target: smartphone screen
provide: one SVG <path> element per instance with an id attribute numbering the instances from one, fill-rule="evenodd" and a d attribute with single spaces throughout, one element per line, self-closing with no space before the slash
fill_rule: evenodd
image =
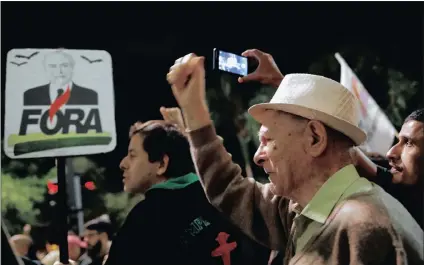
<path id="1" fill-rule="evenodd" d="M 243 76 L 246 76 L 248 73 L 248 60 L 246 57 L 240 56 L 235 54 L 222 51 L 219 51 L 218 68 L 218 69 L 224 71 Z"/>

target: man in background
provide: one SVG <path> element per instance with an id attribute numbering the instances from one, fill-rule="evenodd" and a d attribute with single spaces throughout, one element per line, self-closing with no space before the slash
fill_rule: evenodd
<path id="1" fill-rule="evenodd" d="M 120 167 L 123 172 L 124 191 L 128 192 L 145 195 L 145 199 L 137 204 L 131 211 L 113 241 L 110 252 L 106 261 L 105 265 L 134 265 L 143 264 L 158 265 L 173 264 L 196 265 L 236 265 L 263 264 L 266 260 L 269 252 L 245 236 L 209 204 L 196 174 L 190 153 L 188 141 L 181 130 L 183 126 L 180 118 L 175 125 L 165 121 L 157 120 L 134 124 L 130 129 L 129 135 L 130 141 L 127 154 L 121 162 Z"/>
<path id="2" fill-rule="evenodd" d="M 424 109 L 418 109 L 410 114 L 405 120 L 398 137 L 398 141 L 388 152 L 386 156 L 388 160 L 390 169 L 376 165 L 359 149 L 355 148 L 352 154 L 362 174 L 385 189 L 389 193 L 394 197 L 400 201 L 411 214 L 421 227 L 424 227 L 423 222 L 423 192 L 424 170 Z"/>
<path id="3" fill-rule="evenodd" d="M 86 253 L 81 256 L 79 260 L 79 265 L 102 265 L 104 257 L 109 253 L 111 242 L 110 240 L 112 232 L 111 229 L 112 227 L 109 219 L 104 216 L 101 216 L 92 220 L 91 220 L 84 225 L 85 228 L 84 233 L 84 240 L 87 245 Z"/>

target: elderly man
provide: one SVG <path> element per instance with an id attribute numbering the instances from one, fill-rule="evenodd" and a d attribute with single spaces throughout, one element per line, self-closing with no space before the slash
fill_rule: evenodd
<path id="1" fill-rule="evenodd" d="M 360 177 L 352 164 L 349 150 L 352 146 L 361 144 L 366 138 L 366 134 L 358 128 L 357 101 L 353 94 L 338 83 L 324 77 L 306 74 L 294 74 L 285 76 L 270 103 L 256 105 L 249 110 L 250 114 L 262 124 L 259 135 L 261 143 L 254 160 L 268 173 L 271 183 L 263 185 L 250 178 L 242 178 L 240 167 L 234 164 L 215 132 L 206 103 L 204 58 L 190 54 L 177 60 L 166 76 L 185 118 L 194 160 L 205 191 L 211 203 L 227 215 L 249 235 L 270 248 L 284 252 L 283 264 L 423 264 L 423 231 L 401 204 L 379 187 Z M 275 82 L 277 78 L 267 76 L 263 78 Z M 265 59 L 272 57 L 254 51 Z M 265 64 L 259 60 L 259 68 Z"/>

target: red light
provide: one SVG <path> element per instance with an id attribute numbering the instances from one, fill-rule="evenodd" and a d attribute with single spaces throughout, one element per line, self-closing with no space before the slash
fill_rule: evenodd
<path id="1" fill-rule="evenodd" d="M 84 185 L 86 189 L 91 190 L 95 190 L 96 188 L 96 187 L 93 181 L 89 181 L 84 184 Z"/>
<path id="2" fill-rule="evenodd" d="M 51 195 L 53 195 L 57 193 L 58 191 L 58 186 L 50 181 L 47 182 L 48 193 Z"/>

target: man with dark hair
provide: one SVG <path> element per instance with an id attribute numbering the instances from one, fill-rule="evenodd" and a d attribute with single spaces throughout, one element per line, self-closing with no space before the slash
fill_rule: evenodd
<path id="1" fill-rule="evenodd" d="M 424 123 L 424 108 L 420 108 L 420 109 L 414 111 L 405 119 L 404 124 L 410 121 L 417 121 L 423 123 Z"/>
<path id="2" fill-rule="evenodd" d="M 128 155 L 122 160 L 120 167 L 124 172 L 123 180 L 124 184 L 124 190 L 131 193 L 145 193 L 152 185 L 164 182 L 167 178 L 171 179 L 183 176 L 195 171 L 191 158 L 187 140 L 183 137 L 178 128 L 171 124 L 168 124 L 162 121 L 150 121 L 145 123 L 136 123 L 130 129 L 130 147 L 128 151 Z M 139 163 L 131 163 L 136 155 L 142 155 L 141 159 L 135 160 Z"/>
<path id="3" fill-rule="evenodd" d="M 105 265 L 132 265 L 145 264 L 158 265 L 162 264 L 201 265 L 217 264 L 228 265 L 243 264 L 265 264 L 269 252 L 245 236 L 234 226 L 221 216 L 219 212 L 209 204 L 197 176 L 193 173 L 194 167 L 191 157 L 188 141 L 178 126 L 171 123 L 159 120 L 142 123 L 138 122 L 131 127 L 128 153 L 121 162 L 120 167 L 123 171 L 124 190 L 131 193 L 141 193 L 145 194 L 145 199 L 137 204 L 128 215 L 123 225 L 113 240 L 109 255 L 106 261 Z"/>
<path id="4" fill-rule="evenodd" d="M 424 109 L 418 109 L 410 114 L 405 120 L 399 135 L 398 141 L 389 151 L 386 155 L 391 168 L 390 170 L 377 165 L 365 157 L 365 156 L 360 150 L 356 149 L 355 155 L 358 167 L 360 167 L 365 175 L 374 182 L 384 188 L 387 192 L 400 201 L 411 214 L 421 227 L 424 227 L 423 222 L 423 194 L 424 164 Z"/>
<path id="5" fill-rule="evenodd" d="M 387 154 L 391 168 L 390 172 L 393 174 L 395 181 L 409 185 L 422 184 L 424 173 L 424 109 L 420 109 L 411 113 L 405 120 L 399 135 L 399 141 L 391 148 Z"/>
<path id="6" fill-rule="evenodd" d="M 87 252 L 79 258 L 79 265 L 101 265 L 103 261 L 104 256 L 108 254 L 110 246 L 111 230 L 111 224 L 109 220 L 104 218 L 104 215 L 94 219 L 87 222 L 84 226 L 85 227 L 84 234 L 84 240 L 87 244 Z"/>

